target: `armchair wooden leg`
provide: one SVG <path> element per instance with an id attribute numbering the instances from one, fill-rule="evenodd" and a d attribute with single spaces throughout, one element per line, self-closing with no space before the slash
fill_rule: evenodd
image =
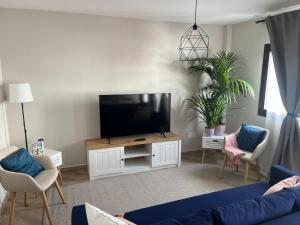
<path id="1" fill-rule="evenodd" d="M 224 176 L 224 170 L 227 163 L 228 156 L 227 156 L 225 152 L 223 163 L 221 167 L 220 174 L 220 178 L 223 178 Z"/>
<path id="2" fill-rule="evenodd" d="M 246 185 L 248 182 L 249 167 L 249 161 L 244 162 L 246 163 L 245 170 L 245 176 L 244 181 Z"/>
<path id="3" fill-rule="evenodd" d="M 16 196 L 16 192 L 12 192 L 14 193 L 11 193 L 11 203 L 10 214 L 9 221 L 9 225 L 13 225 L 14 216 L 15 202 Z"/>
<path id="4" fill-rule="evenodd" d="M 44 217 L 45 211 L 45 207 L 43 205 L 42 218 L 42 223 L 40 224 L 44 224 Z"/>
<path id="5" fill-rule="evenodd" d="M 41 192 L 42 197 L 44 205 L 45 211 L 46 209 L 46 212 L 49 222 L 50 225 L 54 225 L 54 223 L 53 223 L 49 207 L 47 199 L 45 192 Z"/>
<path id="6" fill-rule="evenodd" d="M 203 153 L 202 151 L 202 160 L 201 161 L 203 165 L 205 157 L 206 150 L 204 149 L 202 149 Z"/>
<path id="7" fill-rule="evenodd" d="M 256 159 L 256 166 L 258 181 L 262 180 L 261 179 L 261 175 L 260 168 L 260 164 L 258 159 Z"/>
<path id="8" fill-rule="evenodd" d="M 61 189 L 57 180 L 55 180 L 55 185 L 58 192 L 62 200 L 63 204 L 67 203 L 65 201 L 65 199 Z"/>
<path id="9" fill-rule="evenodd" d="M 60 167 L 57 168 L 59 172 L 60 182 L 61 180 L 61 185 L 63 185 L 63 181 L 61 172 Z"/>
<path id="10" fill-rule="evenodd" d="M 45 215 L 45 211 L 46 211 L 44 204 L 43 205 L 42 218 L 42 224 L 41 222 L 42 225 L 45 224 L 44 221 L 45 217 L 44 219 Z M 45 195 L 47 195 L 47 189 L 45 192 Z M 40 192 L 36 192 L 37 196 L 39 193 Z"/>
<path id="11" fill-rule="evenodd" d="M 28 201 L 28 192 L 25 192 L 24 195 L 24 206 L 27 207 L 29 206 Z"/>

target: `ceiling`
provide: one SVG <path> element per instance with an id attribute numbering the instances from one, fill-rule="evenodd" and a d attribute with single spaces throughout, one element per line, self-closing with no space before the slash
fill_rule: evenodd
<path id="1" fill-rule="evenodd" d="M 78 13 L 119 17 L 144 19 L 149 20 L 180 22 L 193 22 L 195 0 L 0 0 L 0 7 L 5 8 L 28 9 L 54 11 Z M 198 0 L 198 14 L 197 19 L 200 24 L 218 24 L 222 25 L 227 24 L 232 24 L 253 19 L 268 12 L 279 10 L 283 8 L 294 6 L 300 4 L 300 0 Z"/>

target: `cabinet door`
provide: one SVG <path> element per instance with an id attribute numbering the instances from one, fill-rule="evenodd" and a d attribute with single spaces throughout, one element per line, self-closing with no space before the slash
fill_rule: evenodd
<path id="1" fill-rule="evenodd" d="M 124 166 L 124 149 L 123 147 L 119 147 L 117 148 L 104 149 L 98 150 L 94 150 L 90 151 L 91 155 L 89 156 L 89 160 L 91 163 L 90 169 L 92 170 L 93 177 L 94 176 L 107 175 L 121 172 Z"/>
<path id="2" fill-rule="evenodd" d="M 153 143 L 152 146 L 152 167 L 166 166 L 169 165 L 177 164 L 178 162 L 178 141 L 170 141 L 172 142 Z"/>

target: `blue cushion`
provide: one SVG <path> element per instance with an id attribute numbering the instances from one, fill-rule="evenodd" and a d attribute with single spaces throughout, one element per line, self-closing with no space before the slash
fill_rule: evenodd
<path id="1" fill-rule="evenodd" d="M 0 165 L 6 170 L 14 172 L 23 173 L 27 174 L 33 177 L 40 173 L 44 168 L 23 148 L 22 148 L 17 151 L 13 153 L 5 158 L 1 160 Z"/>
<path id="2" fill-rule="evenodd" d="M 295 213 L 289 214 L 288 215 L 268 221 L 268 222 L 261 223 L 258 225 L 299 225 L 300 223 L 300 212 Z"/>
<path id="3" fill-rule="evenodd" d="M 154 224 L 152 225 L 213 225 L 213 222 L 210 210 L 201 210 L 197 212 L 189 215 L 164 220 Z"/>
<path id="4" fill-rule="evenodd" d="M 246 151 L 253 152 L 257 146 L 259 144 L 263 141 L 266 131 L 262 129 L 254 127 L 250 125 L 244 124 L 242 124 L 239 132 L 237 136 L 237 143 L 239 148 Z"/>
<path id="5" fill-rule="evenodd" d="M 264 196 L 260 196 L 250 200 L 246 200 L 225 206 L 212 209 L 212 215 L 214 220 L 214 224 L 223 225 L 252 225 L 264 222 L 282 216 L 286 215 L 292 212 L 293 207 L 295 200 L 295 196 L 291 191 L 283 190 L 279 192 Z"/>

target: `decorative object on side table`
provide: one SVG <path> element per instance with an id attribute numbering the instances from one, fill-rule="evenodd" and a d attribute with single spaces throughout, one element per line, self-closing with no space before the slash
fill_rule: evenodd
<path id="1" fill-rule="evenodd" d="M 225 134 L 225 130 L 226 126 L 225 123 L 221 122 L 217 122 L 219 123 L 215 126 L 214 135 L 219 136 L 223 136 Z"/>
<path id="2" fill-rule="evenodd" d="M 207 136 L 203 135 L 202 138 L 202 152 L 203 150 L 202 157 L 202 163 L 204 163 L 205 156 L 206 150 L 223 150 L 224 148 L 224 136 Z"/>
<path id="3" fill-rule="evenodd" d="M 23 124 L 24 129 L 25 141 L 27 152 L 28 150 L 27 131 L 26 126 L 25 119 L 24 108 L 23 103 L 32 102 L 33 100 L 33 98 L 30 85 L 29 83 L 11 83 L 13 84 L 9 84 L 9 102 L 14 103 L 21 103 L 22 112 Z"/>
<path id="4" fill-rule="evenodd" d="M 45 149 L 44 146 L 44 140 L 45 139 L 42 138 L 38 139 L 38 141 L 32 144 L 32 154 L 35 155 L 41 155 L 43 154 Z"/>

